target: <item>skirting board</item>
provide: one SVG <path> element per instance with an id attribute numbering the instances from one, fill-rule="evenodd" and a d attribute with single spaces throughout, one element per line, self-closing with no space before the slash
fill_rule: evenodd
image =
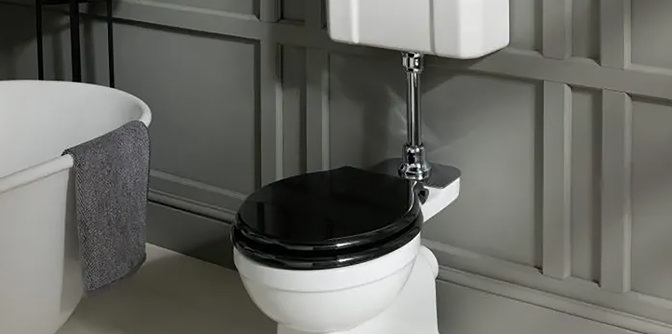
<path id="1" fill-rule="evenodd" d="M 486 333 L 497 334 L 567 334 L 571 333 L 592 334 L 631 334 L 636 332 L 630 331 L 529 303 L 519 301 L 481 290 L 468 287 L 450 281 L 440 280 L 437 284 L 437 302 L 440 334 L 482 334 Z"/>
<path id="2" fill-rule="evenodd" d="M 148 208 L 147 227 L 147 241 L 152 244 L 209 262 L 234 269 L 231 243 L 229 237 L 230 224 L 223 221 L 203 216 L 162 204 L 150 201 Z"/>
<path id="3" fill-rule="evenodd" d="M 438 277 L 439 285 L 447 287 L 439 289 L 439 316 L 443 332 L 465 334 L 496 333 L 534 334 L 541 333 L 596 333 L 613 334 L 636 333 L 672 333 L 672 327 L 625 313 L 491 278 L 477 274 L 448 267 L 442 266 Z M 148 242 L 209 262 L 234 269 L 232 258 L 229 230 L 230 224 L 222 220 L 207 217 L 155 202 L 150 202 L 148 214 Z M 432 247 L 433 242 L 426 242 L 441 259 L 443 250 Z"/>

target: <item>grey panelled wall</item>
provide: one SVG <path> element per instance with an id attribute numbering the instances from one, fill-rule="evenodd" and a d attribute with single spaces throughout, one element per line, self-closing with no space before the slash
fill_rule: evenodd
<path id="1" fill-rule="evenodd" d="M 636 331 L 672 333 L 672 206 L 671 148 L 672 144 L 672 2 L 664 0 L 511 0 L 511 46 L 505 50 L 470 62 L 429 57 L 423 81 L 424 132 L 431 161 L 455 165 L 463 171 L 463 191 L 455 204 L 427 224 L 423 237 L 442 262 L 440 280 Z M 286 176 L 345 165 L 365 167 L 399 153 L 404 139 L 404 81 L 397 52 L 338 44 L 330 41 L 324 29 L 323 2 L 314 0 L 141 1 L 121 0 L 115 8 L 118 86 L 148 101 L 155 113 L 152 129 L 151 232 L 153 239 L 213 261 L 231 265 L 213 254 L 212 248 L 226 253 L 226 225 L 245 196 L 261 185 Z M 25 0 L 0 0 L 0 71 L 3 78 L 32 78 L 36 77 L 32 13 Z M 47 16 L 47 77 L 67 80 L 69 71 L 66 23 L 56 11 Z M 104 27 L 99 21 L 84 22 L 85 78 L 91 82 L 107 83 Z"/>

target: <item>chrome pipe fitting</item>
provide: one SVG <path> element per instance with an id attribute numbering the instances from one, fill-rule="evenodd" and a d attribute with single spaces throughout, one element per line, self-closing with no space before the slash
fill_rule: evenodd
<path id="1" fill-rule="evenodd" d="M 407 142 L 404 146 L 402 154 L 402 163 L 399 169 L 400 176 L 407 179 L 421 181 L 429 178 L 431 168 L 426 159 L 425 150 L 422 141 L 422 127 L 420 109 L 420 75 L 423 69 L 423 55 L 419 53 L 404 52 L 402 55 L 402 64 L 407 76 Z"/>

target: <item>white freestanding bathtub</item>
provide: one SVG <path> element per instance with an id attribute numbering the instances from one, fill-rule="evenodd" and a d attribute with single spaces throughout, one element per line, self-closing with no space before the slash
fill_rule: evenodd
<path id="1" fill-rule="evenodd" d="M 0 334 L 53 334 L 65 322 L 79 302 L 83 294 L 78 256 L 74 204 L 73 182 L 70 171 L 73 161 L 70 155 L 60 156 L 65 149 L 104 134 L 132 120 L 139 120 L 149 126 L 151 118 L 150 108 L 139 99 L 122 91 L 96 85 L 57 81 L 0 81 Z"/>

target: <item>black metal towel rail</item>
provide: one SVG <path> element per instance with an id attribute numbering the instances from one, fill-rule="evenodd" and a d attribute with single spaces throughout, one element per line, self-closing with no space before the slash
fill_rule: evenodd
<path id="1" fill-rule="evenodd" d="M 113 29 L 112 0 L 35 0 L 37 40 L 38 64 L 38 78 L 43 81 L 44 77 L 43 33 L 42 24 L 42 15 L 43 7 L 49 5 L 69 5 L 69 21 L 71 41 L 72 77 L 72 81 L 78 82 L 82 82 L 81 65 L 80 28 L 79 3 L 105 1 L 106 5 L 106 13 L 108 45 L 108 57 L 109 83 L 110 87 L 115 87 L 114 68 L 113 43 Z"/>

